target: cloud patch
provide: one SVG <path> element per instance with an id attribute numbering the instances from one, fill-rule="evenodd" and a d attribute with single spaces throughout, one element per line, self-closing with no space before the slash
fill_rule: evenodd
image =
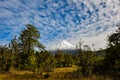
<path id="1" fill-rule="evenodd" d="M 104 36 L 104 33 L 108 32 L 111 29 L 115 29 L 117 24 L 120 23 L 120 1 L 118 0 L 72 0 L 33 0 L 35 1 L 29 0 L 0 0 L 0 40 L 3 40 L 0 44 L 3 44 L 3 41 L 6 40 L 6 42 L 9 42 L 16 34 L 19 35 L 21 31 L 22 30 L 26 27 L 24 26 L 29 23 L 34 25 L 39 29 L 41 34 L 41 38 L 40 40 L 47 48 L 48 49 L 50 45 L 51 45 L 57 42 L 58 41 L 65 39 L 67 40 L 69 39 L 73 40 L 76 39 L 78 40 L 79 38 L 86 37 L 102 35 Z M 100 42 L 100 40 L 97 41 Z M 96 45 L 97 46 L 100 44 Z"/>

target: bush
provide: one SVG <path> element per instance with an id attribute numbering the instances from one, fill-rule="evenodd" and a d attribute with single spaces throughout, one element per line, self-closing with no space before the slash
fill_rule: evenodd
<path id="1" fill-rule="evenodd" d="M 85 52 L 81 53 L 79 66 L 81 67 L 81 72 L 83 76 L 88 76 L 92 74 L 94 68 L 94 64 L 95 60 L 94 62 L 95 58 L 95 57 L 92 51 L 83 51 Z"/>

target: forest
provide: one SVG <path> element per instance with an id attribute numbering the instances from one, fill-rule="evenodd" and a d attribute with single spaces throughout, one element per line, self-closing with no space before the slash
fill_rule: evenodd
<path id="1" fill-rule="evenodd" d="M 108 44 L 106 49 L 99 50 L 97 51 L 93 51 L 88 48 L 85 50 L 81 48 L 82 42 L 78 42 L 79 47 L 74 54 L 69 53 L 59 50 L 57 50 L 55 54 L 52 54 L 52 52 L 46 50 L 45 46 L 39 41 L 40 37 L 40 33 L 38 29 L 34 26 L 30 24 L 27 24 L 25 28 L 21 32 L 19 36 L 17 38 L 16 36 L 12 39 L 8 45 L 1 45 L 0 48 L 0 80 L 120 80 L 120 25 L 117 26 L 118 28 L 115 33 L 113 33 L 107 37 Z"/>

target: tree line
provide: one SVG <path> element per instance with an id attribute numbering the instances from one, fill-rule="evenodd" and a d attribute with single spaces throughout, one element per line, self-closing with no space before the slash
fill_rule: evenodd
<path id="1" fill-rule="evenodd" d="M 54 70 L 54 68 L 59 67 L 69 67 L 75 65 L 79 67 L 79 69 L 74 73 L 77 73 L 77 76 L 88 76 L 94 74 L 108 74 L 114 76 L 120 76 L 120 26 L 118 26 L 118 30 L 114 33 L 108 36 L 108 46 L 105 50 L 104 56 L 97 56 L 95 51 L 91 51 L 89 47 L 87 45 L 86 49 L 82 49 L 81 47 L 82 43 L 81 41 L 78 43 L 79 47 L 76 54 L 68 54 L 59 50 L 54 54 L 53 54 L 46 50 L 43 44 L 39 42 L 40 34 L 39 30 L 34 26 L 30 24 L 27 24 L 25 29 L 23 30 L 19 36 L 20 37 L 14 37 L 14 38 L 9 44 L 9 45 L 0 46 L 0 73 L 8 72 L 12 70 L 23 70 L 32 71 L 36 74 L 40 74 L 43 72 L 49 72 Z M 39 50 L 36 50 L 37 49 Z"/>
<path id="2" fill-rule="evenodd" d="M 61 51 L 59 49 L 55 55 L 53 55 L 49 52 L 46 49 L 45 51 L 45 47 L 41 44 L 43 43 L 40 43 L 38 39 L 40 38 L 40 34 L 37 28 L 34 26 L 30 24 L 27 24 L 25 29 L 23 30 L 18 38 L 16 37 L 14 37 L 13 41 L 12 39 L 9 45 L 7 46 L 8 45 L 2 46 L 0 46 L 0 72 L 5 72 L 9 71 L 13 69 L 18 70 L 25 70 L 32 71 L 36 73 L 40 73 L 44 71 L 51 71 L 56 67 L 60 67 L 71 66 L 73 62 L 72 57 L 72 55 L 70 54 L 65 54 Z M 36 50 L 37 49 L 39 50 Z"/>

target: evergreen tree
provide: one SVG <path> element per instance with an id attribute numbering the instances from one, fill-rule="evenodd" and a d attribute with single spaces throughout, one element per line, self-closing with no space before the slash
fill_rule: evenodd
<path id="1" fill-rule="evenodd" d="M 26 66 L 28 68 L 32 69 L 32 71 L 34 67 L 35 69 L 36 64 L 35 60 L 36 62 L 36 59 L 34 55 L 34 51 L 35 47 L 37 47 L 41 50 L 44 49 L 44 46 L 40 43 L 38 39 L 40 38 L 40 34 L 36 27 L 32 26 L 34 25 L 28 24 L 26 25 L 26 29 L 23 30 L 20 35 L 19 40 L 20 38 L 20 43 L 22 47 L 22 53 L 26 54 L 26 59 L 25 57 L 26 63 L 25 67 Z"/>
<path id="2" fill-rule="evenodd" d="M 107 72 L 111 73 L 113 75 L 119 75 L 120 77 L 120 24 L 118 27 L 118 31 L 117 29 L 116 33 L 114 33 L 108 37 L 108 43 L 109 41 L 108 47 L 106 51 L 107 52 L 106 57 L 105 61 L 104 59 L 105 70 L 107 70 Z"/>

